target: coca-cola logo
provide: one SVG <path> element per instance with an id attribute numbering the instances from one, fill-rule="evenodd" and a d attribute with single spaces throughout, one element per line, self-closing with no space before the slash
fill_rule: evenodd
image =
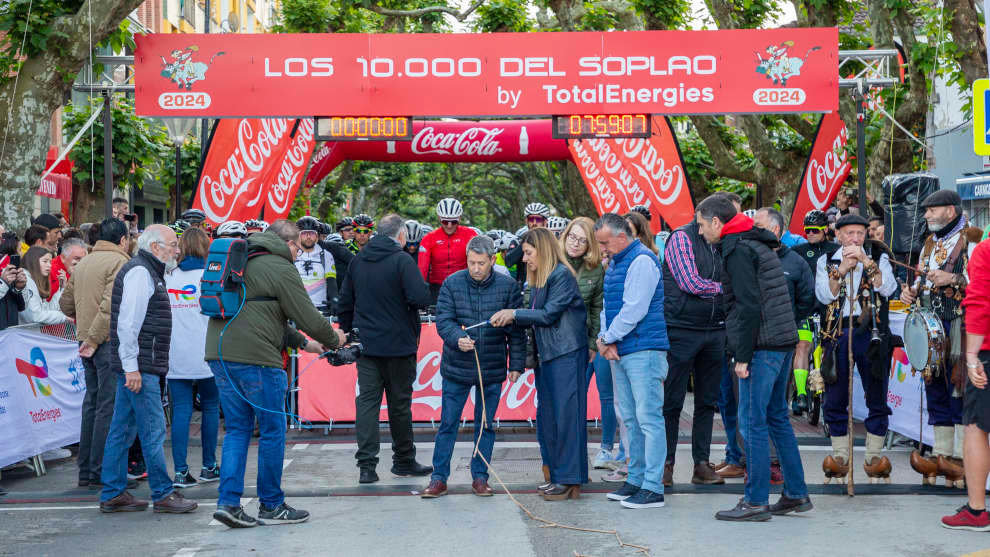
<path id="1" fill-rule="evenodd" d="M 275 179 L 272 183 L 268 196 L 268 206 L 281 216 L 288 211 L 288 206 L 292 201 L 289 197 L 289 193 L 299 181 L 308 161 L 308 156 L 313 148 L 314 128 L 313 119 L 303 119 L 300 124 L 295 135 L 284 156 Z"/>
<path id="2" fill-rule="evenodd" d="M 492 156 L 502 151 L 497 137 L 505 130 L 500 128 L 471 127 L 459 132 L 438 132 L 431 126 L 425 126 L 414 136 L 411 146 L 412 152 L 416 154 L 437 154 L 463 156 Z"/>
<path id="3" fill-rule="evenodd" d="M 594 161 L 590 152 L 585 148 L 585 140 L 579 140 L 572 143 L 572 148 L 577 157 L 578 165 L 590 192 L 597 201 L 596 206 L 602 214 L 616 211 L 618 202 L 614 193 L 605 178 L 601 174 L 599 167 Z"/>
<path id="4" fill-rule="evenodd" d="M 670 205 L 678 199 L 684 186 L 684 171 L 679 161 L 675 164 L 669 166 L 666 160 L 662 157 L 652 143 L 643 138 L 636 138 L 632 139 L 622 138 L 614 141 L 621 146 L 623 155 L 629 163 L 646 182 L 657 202 L 664 205 Z"/>
<path id="5" fill-rule="evenodd" d="M 848 134 L 846 126 L 842 124 L 830 148 L 815 150 L 818 151 L 825 150 L 824 155 L 819 158 L 813 155 L 806 170 L 804 188 L 814 208 L 820 210 L 824 208 L 832 198 L 832 196 L 851 169 L 851 164 L 848 159 L 845 147 L 848 141 Z"/>

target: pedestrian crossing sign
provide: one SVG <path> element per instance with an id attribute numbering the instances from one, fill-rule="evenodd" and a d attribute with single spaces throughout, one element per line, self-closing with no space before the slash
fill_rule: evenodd
<path id="1" fill-rule="evenodd" d="M 973 128 L 974 150 L 975 154 L 980 155 L 990 155 L 990 123 L 987 118 L 987 108 L 990 107 L 990 80 L 986 79 L 979 79 L 974 81 L 973 86 Z"/>

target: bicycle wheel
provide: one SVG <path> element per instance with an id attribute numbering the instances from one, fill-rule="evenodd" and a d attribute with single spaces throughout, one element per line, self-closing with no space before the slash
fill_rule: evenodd
<path id="1" fill-rule="evenodd" d="M 810 396 L 808 416 L 808 421 L 810 425 L 815 426 L 819 424 L 822 408 L 822 403 L 823 393 L 812 393 Z"/>

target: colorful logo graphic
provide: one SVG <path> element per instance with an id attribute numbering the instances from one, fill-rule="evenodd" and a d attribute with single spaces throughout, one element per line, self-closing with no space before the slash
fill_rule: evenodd
<path id="1" fill-rule="evenodd" d="M 764 58 L 762 53 L 755 53 L 757 60 L 756 73 L 763 74 L 776 85 L 786 87 L 787 80 L 800 75 L 801 69 L 808 56 L 821 48 L 817 46 L 810 48 L 802 57 L 790 56 L 790 48 L 794 45 L 793 41 L 786 41 L 777 46 L 771 45 L 766 48 L 765 53 L 768 57 Z"/>
<path id="2" fill-rule="evenodd" d="M 174 295 L 176 301 L 180 300 L 180 295 L 182 300 L 191 301 L 196 299 L 197 289 L 195 285 L 190 284 L 185 286 L 181 289 L 167 289 L 168 294 Z"/>
<path id="3" fill-rule="evenodd" d="M 15 366 L 19 374 L 24 375 L 28 380 L 31 386 L 32 392 L 37 399 L 39 389 L 43 396 L 51 396 L 52 392 L 52 386 L 40 380 L 49 378 L 47 363 L 43 351 L 38 347 L 33 347 L 30 352 L 30 362 L 15 357 Z"/>
<path id="4" fill-rule="evenodd" d="M 182 50 L 173 50 L 170 54 L 170 60 L 166 60 L 165 56 L 161 56 L 162 68 L 161 75 L 174 83 L 181 89 L 191 90 L 192 84 L 205 79 L 207 71 L 217 56 L 222 56 L 226 52 L 220 51 L 211 56 L 208 62 L 196 61 L 193 57 L 198 54 L 199 46 L 191 45 Z"/>
<path id="5" fill-rule="evenodd" d="M 69 363 L 68 371 L 72 378 L 71 385 L 74 392 L 78 393 L 86 391 L 85 380 L 85 370 L 81 358 L 77 357 Z"/>
<path id="6" fill-rule="evenodd" d="M 893 362 L 890 379 L 896 379 L 898 382 L 903 383 L 907 376 L 907 374 L 911 369 L 906 353 L 903 349 L 898 347 L 894 349 L 892 357 Z"/>

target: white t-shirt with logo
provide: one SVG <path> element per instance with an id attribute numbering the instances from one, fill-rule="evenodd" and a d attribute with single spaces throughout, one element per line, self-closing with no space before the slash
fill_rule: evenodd
<path id="1" fill-rule="evenodd" d="M 326 279 L 336 279 L 335 261 L 331 253 L 316 245 L 311 252 L 301 251 L 294 262 L 312 302 L 316 306 L 328 305 L 326 286 Z"/>
<path id="2" fill-rule="evenodd" d="M 202 379 L 214 377 L 210 367 L 204 360 L 206 336 L 209 318 L 200 312 L 200 284 L 204 269 L 181 270 L 177 268 L 165 275 L 166 288 L 171 307 L 172 320 L 171 339 L 169 354 L 169 367 L 167 379 Z"/>

